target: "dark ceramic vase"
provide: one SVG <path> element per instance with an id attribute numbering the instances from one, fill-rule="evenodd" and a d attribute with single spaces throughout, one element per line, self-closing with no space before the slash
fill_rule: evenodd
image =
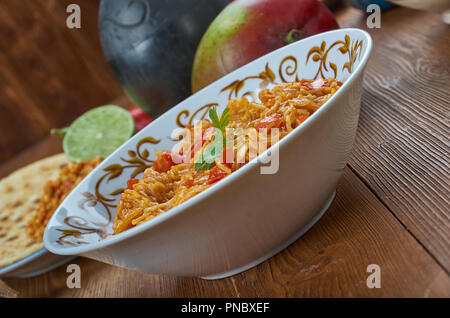
<path id="1" fill-rule="evenodd" d="M 209 25 L 230 0 L 102 0 L 99 15 L 99 25 L 101 42 L 104 54 L 116 77 L 129 97 L 138 105 L 152 116 L 158 116 L 192 94 L 190 86 L 192 66 L 196 49 L 204 33 Z"/>

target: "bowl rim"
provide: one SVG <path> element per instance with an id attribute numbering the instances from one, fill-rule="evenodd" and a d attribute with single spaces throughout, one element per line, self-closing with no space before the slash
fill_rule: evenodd
<path id="1" fill-rule="evenodd" d="M 230 184 L 248 174 L 255 165 L 260 165 L 261 158 L 266 157 L 271 147 L 234 173 L 225 178 L 213 186 L 203 191 L 192 198 L 162 214 L 157 217 L 125 231 L 96 242 L 75 246 L 59 247 L 50 240 L 49 235 L 50 227 L 59 212 L 64 205 L 64 202 L 61 203 L 47 224 L 44 234 L 44 245 L 50 252 L 61 255 L 78 255 L 102 249 L 118 243 L 140 234 L 151 229 L 183 212 L 183 211 L 213 195 Z M 295 129 L 276 144 L 276 147 L 282 148 L 292 140 L 302 134 L 312 126 L 316 121 L 320 119 L 336 99 L 347 91 L 359 74 L 363 72 L 371 54 L 373 45 L 372 39 L 369 33 L 361 29 L 355 28 L 344 28 L 317 34 L 280 48 L 265 55 L 243 66 L 212 83 L 171 108 L 151 123 L 150 122 L 149 126 L 170 116 L 174 112 L 178 111 L 178 106 L 182 103 L 188 102 L 205 91 L 218 82 L 227 81 L 243 68 L 254 63 L 255 64 L 264 59 L 269 59 L 283 51 L 310 41 L 313 41 L 326 35 L 352 32 L 356 32 L 364 36 L 367 42 L 367 46 L 361 57 L 360 62 L 339 90 L 321 107 L 301 125 Z M 131 141 L 139 138 L 145 136 L 145 128 L 117 149 L 108 157 L 110 157 L 127 145 Z M 81 182 L 65 200 L 75 193 Z M 96 170 L 102 168 L 99 166 L 90 174 L 93 175 Z"/>

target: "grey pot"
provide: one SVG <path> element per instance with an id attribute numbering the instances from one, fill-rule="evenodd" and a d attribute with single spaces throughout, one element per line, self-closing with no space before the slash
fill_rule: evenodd
<path id="1" fill-rule="evenodd" d="M 99 15 L 99 26 L 101 43 L 104 55 L 127 95 L 139 106 L 155 118 L 192 94 L 190 84 L 192 66 L 196 49 L 204 33 L 210 24 L 222 9 L 228 4 L 231 0 L 102 0 Z"/>

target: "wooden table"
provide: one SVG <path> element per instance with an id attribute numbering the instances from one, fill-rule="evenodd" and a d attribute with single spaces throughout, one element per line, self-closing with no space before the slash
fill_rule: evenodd
<path id="1" fill-rule="evenodd" d="M 285 297 L 450 297 L 449 265 L 450 261 L 448 139 L 449 135 L 450 47 L 450 28 L 441 22 L 440 15 L 399 8 L 382 13 L 381 29 L 368 30 L 374 39 L 374 51 L 366 72 L 359 128 L 349 164 L 337 188 L 337 196 L 331 207 L 321 220 L 306 234 L 282 252 L 256 267 L 230 278 L 214 281 L 206 281 L 201 279 L 150 275 L 114 267 L 88 259 L 78 258 L 75 262 L 82 267 L 82 289 L 70 289 L 66 287 L 67 270 L 64 266 L 47 274 L 31 279 L 5 279 L 6 283 L 20 292 L 21 296 L 78 297 Z M 25 164 L 61 151 L 60 140 L 49 137 L 0 166 L 0 177 Z M 366 15 L 354 8 L 338 11 L 338 19 L 342 27 L 359 27 L 365 29 Z M 378 264 L 381 269 L 381 288 L 369 289 L 366 284 L 368 264 Z M 126 107 L 131 105 L 125 97 L 115 102 Z"/>
<path id="2" fill-rule="evenodd" d="M 98 29 L 98 13 L 100 0 L 24 0 L 18 1 L 0 0 L 0 84 L 0 164 L 45 137 L 51 128 L 67 126 L 71 121 L 93 106 L 103 104 L 119 96 L 122 92 L 109 67 L 102 53 Z M 82 29 L 73 30 L 66 27 L 66 7 L 72 3 L 79 4 L 82 9 Z"/>

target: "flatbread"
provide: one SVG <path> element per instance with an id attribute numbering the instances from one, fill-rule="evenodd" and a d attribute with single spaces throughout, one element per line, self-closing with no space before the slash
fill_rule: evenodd
<path id="1" fill-rule="evenodd" d="M 27 235 L 26 226 L 28 221 L 36 208 L 42 193 L 44 184 L 47 180 L 57 178 L 61 170 L 70 163 L 64 154 L 59 154 L 35 162 L 16 171 L 4 179 L 0 180 L 0 268 L 15 262 L 35 252 L 44 246 L 41 239 L 32 239 Z"/>

